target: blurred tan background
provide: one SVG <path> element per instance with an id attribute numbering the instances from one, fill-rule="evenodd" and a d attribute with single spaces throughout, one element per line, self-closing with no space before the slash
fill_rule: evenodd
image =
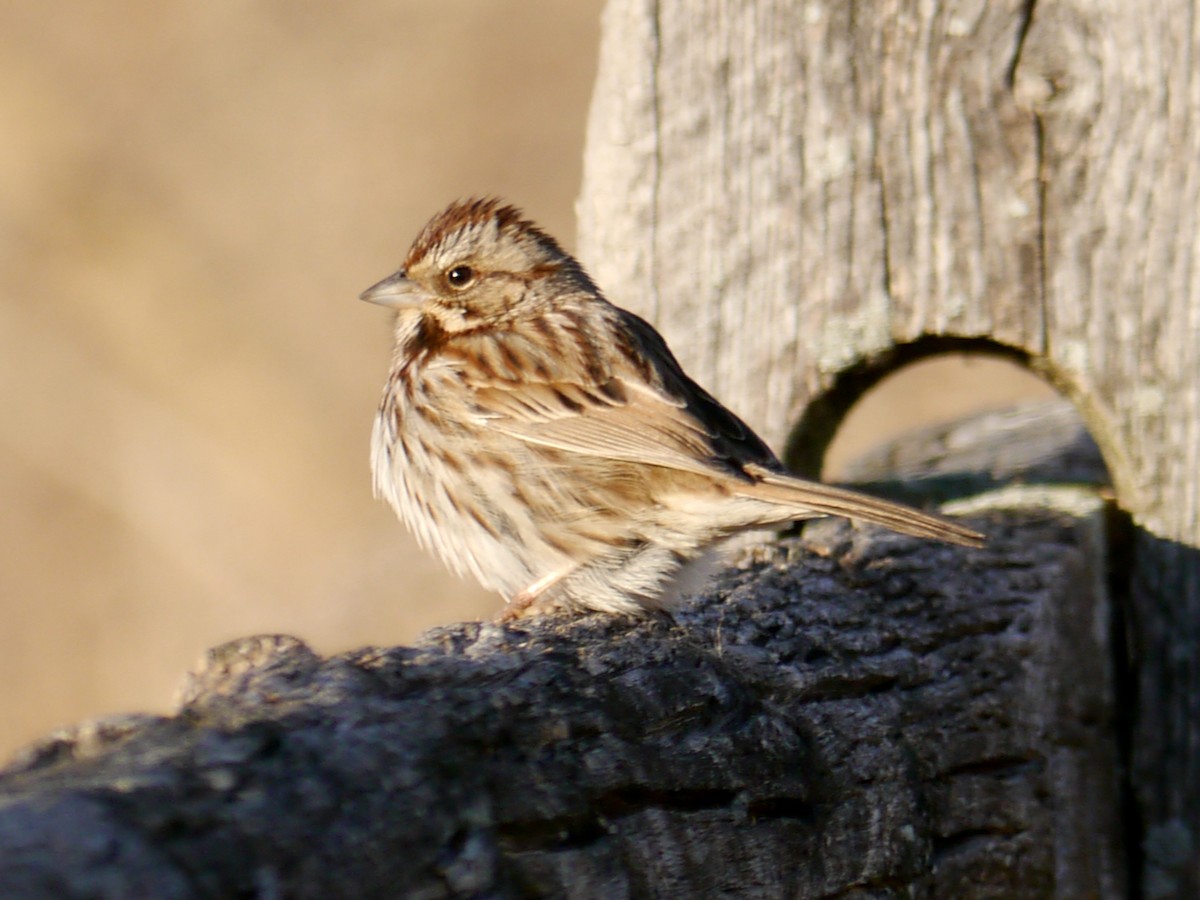
<path id="1" fill-rule="evenodd" d="M 158 0 L 54 4 L 0 0 L 0 504 L 0 756 L 57 725 L 114 711 L 165 710 L 175 683 L 207 646 L 254 632 L 293 632 L 323 652 L 407 641 L 435 624 L 490 614 L 500 603 L 421 554 L 388 509 L 371 499 L 366 442 L 391 343 L 387 314 L 355 299 L 360 290 L 393 270 L 424 220 L 456 195 L 491 193 L 507 196 L 572 247 L 574 201 L 599 34 L 600 1 L 500 3 L 483 0 L 368 0 L 351 4 Z M 882 434 L 1041 389 L 985 363 L 961 360 L 904 373 L 894 398 L 864 405 L 835 452 L 843 457 Z"/>

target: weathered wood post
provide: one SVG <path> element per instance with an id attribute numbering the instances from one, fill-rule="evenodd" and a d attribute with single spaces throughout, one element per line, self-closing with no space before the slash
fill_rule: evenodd
<path id="1" fill-rule="evenodd" d="M 580 211 L 583 257 L 611 298 L 657 319 L 688 368 L 806 468 L 813 468 L 845 404 L 897 362 L 947 346 L 975 345 L 1025 360 L 1076 402 L 1102 449 L 1132 527 L 1115 527 L 1094 485 L 971 500 L 990 547 L 975 552 L 833 524 L 759 550 L 668 623 L 588 617 L 446 627 L 411 648 L 370 649 L 323 661 L 293 638 L 246 639 L 215 650 L 181 694 L 178 715 L 93 722 L 46 739 L 0 776 L 0 897 L 400 896 L 1121 896 L 1132 881 L 1148 896 L 1188 895 L 1197 889 L 1198 738 L 1200 360 L 1194 226 L 1198 196 L 1196 39 L 1171 3 L 933 2 L 840 3 L 726 0 L 674 5 L 612 0 L 608 9 Z M 1080 437 L 1051 412 L 1022 429 L 1003 419 L 942 440 L 920 475 L 964 467 L 988 480 L 1078 481 Z M 1114 623 L 1125 600 L 1131 654 L 1114 651 Z M 1031 434 L 1050 458 L 1015 464 Z M 1128 532 L 1132 553 L 1112 543 Z"/>
<path id="2" fill-rule="evenodd" d="M 788 441 L 792 466 L 814 469 L 840 413 L 862 388 L 906 359 L 965 340 L 1022 358 L 1075 403 L 1103 451 L 1121 505 L 1135 524 L 1133 553 L 1123 574 L 1130 592 L 1131 688 L 1121 701 L 1128 726 L 1138 828 L 1128 838 L 1145 842 L 1147 891 L 1170 881 L 1185 895 L 1200 896 L 1200 269 L 1200 34 L 1193 4 L 1175 0 L 1149 5 L 1106 0 L 804 2 L 761 0 L 668 4 L 615 0 L 609 4 L 579 212 L 583 255 L 607 291 L 656 320 L 687 366 L 778 446 Z"/>

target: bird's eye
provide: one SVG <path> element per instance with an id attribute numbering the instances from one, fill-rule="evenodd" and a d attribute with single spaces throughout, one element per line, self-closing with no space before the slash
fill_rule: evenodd
<path id="1" fill-rule="evenodd" d="M 464 264 L 459 264 L 446 271 L 446 279 L 450 286 L 457 289 L 463 289 L 467 287 L 475 280 L 476 274 L 475 270 L 471 267 Z"/>

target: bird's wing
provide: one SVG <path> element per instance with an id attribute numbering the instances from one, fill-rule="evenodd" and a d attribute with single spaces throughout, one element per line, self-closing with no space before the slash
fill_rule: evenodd
<path id="1" fill-rule="evenodd" d="M 687 407 L 670 403 L 668 398 L 639 384 L 632 386 L 625 383 L 628 397 L 622 404 L 582 389 L 553 388 L 549 397 L 543 390 L 491 391 L 486 402 L 495 415 L 489 426 L 527 442 L 579 454 L 660 466 L 717 477 L 724 473 L 733 494 L 764 501 L 781 510 L 776 524 L 796 519 L 835 515 L 875 523 L 899 532 L 980 548 L 985 541 L 980 533 L 958 522 L 865 494 L 791 476 L 782 471 L 774 458 L 760 462 L 729 454 L 728 441 L 713 434 Z"/>
<path id="2" fill-rule="evenodd" d="M 579 454 L 698 472 L 711 472 L 716 459 L 712 438 L 685 410 L 631 383 L 616 379 L 606 387 L 621 398 L 613 402 L 607 395 L 573 386 L 556 385 L 534 402 L 527 387 L 515 392 L 498 387 L 476 398 L 490 418 L 489 427 L 530 443 Z"/>
<path id="3" fill-rule="evenodd" d="M 504 378 L 477 372 L 471 377 L 475 410 L 490 428 L 531 444 L 593 457 L 631 462 L 726 478 L 734 494 L 766 502 L 781 509 L 778 522 L 824 515 L 839 515 L 875 523 L 905 533 L 976 547 L 983 544 L 983 536 L 964 525 L 899 504 L 789 475 L 753 431 L 686 376 L 657 333 L 641 320 L 627 313 L 630 320 L 624 333 L 633 340 L 625 352 L 613 354 L 606 365 L 580 366 L 578 372 L 538 375 L 538 367 Z M 510 348 L 509 361 L 534 358 L 527 348 Z"/>
<path id="4" fill-rule="evenodd" d="M 551 378 L 533 369 L 521 373 L 520 379 L 474 376 L 474 405 L 490 428 L 530 443 L 575 453 L 708 474 L 718 471 L 748 479 L 742 467 L 752 463 L 773 471 L 781 467 L 774 455 L 750 428 L 686 376 L 659 335 L 642 319 L 620 310 L 619 339 L 602 366 L 581 366 L 567 373 L 556 367 Z"/>

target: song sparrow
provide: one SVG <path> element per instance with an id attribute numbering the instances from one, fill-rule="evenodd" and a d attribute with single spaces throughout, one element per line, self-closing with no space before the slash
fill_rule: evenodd
<path id="1" fill-rule="evenodd" d="M 457 572 L 467 571 L 510 601 L 503 618 L 515 618 L 527 610 L 562 606 L 628 614 L 670 607 L 688 587 L 705 553 L 735 533 L 819 516 L 838 515 L 883 525 L 896 531 L 971 546 L 982 545 L 983 536 L 965 526 L 888 501 L 790 476 L 758 435 L 685 374 L 660 335 L 643 319 L 608 302 L 574 258 L 513 207 L 492 199 L 458 201 L 434 217 L 415 240 L 399 272 L 364 291 L 362 299 L 397 309 L 392 364 L 373 429 L 371 458 L 376 495 L 385 498 L 425 548 L 433 548 Z"/>

